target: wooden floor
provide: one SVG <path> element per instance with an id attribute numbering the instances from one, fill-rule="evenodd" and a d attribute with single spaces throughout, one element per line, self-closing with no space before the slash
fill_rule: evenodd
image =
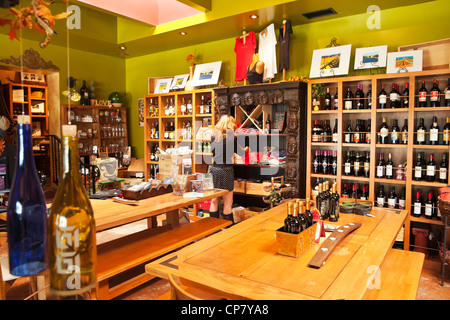
<path id="1" fill-rule="evenodd" d="M 440 263 L 436 258 L 432 258 L 425 261 L 417 295 L 417 300 L 450 300 L 450 266 L 447 267 L 444 286 L 441 286 Z M 167 280 L 156 278 L 141 286 L 133 290 L 114 299 L 115 300 L 152 300 L 162 295 L 171 289 Z M 147 221 L 139 221 L 128 225 L 102 232 L 98 234 L 98 243 L 108 241 L 121 236 L 144 229 L 147 225 Z M 26 298 L 30 293 L 27 279 L 18 279 L 13 286 L 7 293 L 7 300 L 20 300 Z M 47 292 L 47 299 L 52 300 L 57 298 Z M 4 248 L 0 252 L 0 257 L 6 254 Z"/>

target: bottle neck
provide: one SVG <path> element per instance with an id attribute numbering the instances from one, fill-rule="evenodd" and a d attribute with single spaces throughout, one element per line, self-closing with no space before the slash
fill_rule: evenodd
<path id="1" fill-rule="evenodd" d="M 18 124 L 18 136 L 17 159 L 17 163 L 19 167 L 28 167 L 34 170 L 35 169 L 35 165 L 33 151 L 32 147 L 31 126 L 30 124 Z"/>
<path id="2" fill-rule="evenodd" d="M 81 181 L 79 169 L 78 143 L 78 138 L 74 137 L 62 137 L 62 172 L 63 178 L 67 176 L 73 177 L 75 181 Z"/>

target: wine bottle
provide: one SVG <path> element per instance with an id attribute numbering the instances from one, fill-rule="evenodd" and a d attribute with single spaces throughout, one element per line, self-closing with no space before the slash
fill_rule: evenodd
<path id="1" fill-rule="evenodd" d="M 180 107 L 181 115 L 185 115 L 186 113 L 186 108 L 187 110 L 186 106 L 185 101 L 183 96 L 181 105 Z"/>
<path id="2" fill-rule="evenodd" d="M 360 119 L 356 119 L 356 124 L 353 136 L 353 142 L 356 143 L 361 143 L 366 142 L 361 139 L 361 132 L 363 131 L 361 125 L 361 121 Z"/>
<path id="3" fill-rule="evenodd" d="M 423 200 L 421 196 L 421 191 L 419 190 L 417 190 L 415 199 L 413 205 L 413 209 L 412 216 L 416 217 L 420 217 L 421 216 L 423 212 L 423 207 L 422 209 L 423 204 Z"/>
<path id="4" fill-rule="evenodd" d="M 299 227 L 299 232 L 301 232 L 307 229 L 308 227 L 308 222 L 305 216 L 305 205 L 304 201 L 299 201 L 298 204 L 299 210 L 298 217 L 300 226 Z"/>
<path id="5" fill-rule="evenodd" d="M 386 163 L 386 178 L 388 179 L 392 179 L 394 178 L 393 169 L 393 163 L 391 153 L 389 153 L 388 156 L 388 161 Z"/>
<path id="6" fill-rule="evenodd" d="M 384 185 L 380 185 L 380 189 L 378 194 L 377 197 L 377 207 L 385 207 L 386 205 L 386 197 L 384 189 Z"/>
<path id="7" fill-rule="evenodd" d="M 406 188 L 403 188 L 402 191 L 402 193 L 399 199 L 399 209 L 400 209 L 404 210 L 406 207 Z"/>
<path id="8" fill-rule="evenodd" d="M 380 92 L 378 97 L 379 103 L 379 109 L 383 109 L 387 107 L 387 94 L 385 90 L 384 84 L 382 84 L 382 88 Z"/>
<path id="9" fill-rule="evenodd" d="M 369 178 L 370 176 L 370 153 L 367 151 L 365 155 L 364 166 L 364 177 Z"/>
<path id="10" fill-rule="evenodd" d="M 330 210 L 331 195 L 332 195 L 330 186 L 329 185 L 329 181 L 325 181 L 325 188 L 323 192 L 324 192 L 325 198 L 325 203 L 326 207 L 325 212 L 325 219 L 328 218 L 329 218 Z"/>
<path id="11" fill-rule="evenodd" d="M 435 116 L 433 116 L 433 120 L 432 124 L 430 128 L 430 144 L 433 145 L 438 145 L 439 143 L 439 127 L 437 123 L 437 117 Z"/>
<path id="12" fill-rule="evenodd" d="M 322 158 L 322 162 L 321 164 L 322 168 L 322 172 L 323 174 L 327 174 L 331 173 L 329 171 L 330 166 L 329 165 L 329 154 L 328 150 L 324 150 L 324 154 Z"/>
<path id="13" fill-rule="evenodd" d="M 450 78 L 448 78 L 448 84 L 446 88 L 444 93 L 445 95 L 445 106 L 450 106 Z"/>
<path id="14" fill-rule="evenodd" d="M 287 216 L 284 221 L 284 231 L 288 233 L 292 233 L 291 230 L 291 222 L 293 218 L 293 202 L 289 202 L 287 205 L 288 209 L 288 213 Z"/>
<path id="15" fill-rule="evenodd" d="M 313 225 L 314 221 L 313 222 L 314 218 L 310 210 L 311 206 L 311 199 L 309 198 L 306 199 L 306 204 L 305 217 L 308 223 L 308 227 Z"/>
<path id="16" fill-rule="evenodd" d="M 164 107 L 164 114 L 165 116 L 169 116 L 170 115 L 170 111 L 169 106 L 170 108 L 168 97 L 166 100 L 166 103 Z"/>
<path id="17" fill-rule="evenodd" d="M 419 102 L 418 107 L 427 107 L 427 96 L 428 92 L 426 88 L 425 87 L 425 82 L 426 81 L 422 80 L 422 85 L 420 89 L 419 90 Z"/>
<path id="18" fill-rule="evenodd" d="M 7 209 L 7 232 L 9 256 L 9 267 L 11 275 L 20 276 L 31 276 L 42 272 L 47 269 L 47 209 L 44 194 L 37 174 L 33 152 L 33 145 L 31 133 L 31 121 L 30 116 L 22 115 L 17 116 L 17 151 L 16 166 L 9 195 Z"/>
<path id="19" fill-rule="evenodd" d="M 426 219 L 432 219 L 433 217 L 434 206 L 433 197 L 433 192 L 430 190 L 428 194 L 427 200 L 425 203 L 424 214 Z"/>
<path id="20" fill-rule="evenodd" d="M 363 175 L 363 173 L 361 169 L 361 156 L 359 152 L 356 152 L 356 156 L 353 163 L 354 172 L 354 176 L 358 177 Z"/>
<path id="21" fill-rule="evenodd" d="M 325 95 L 325 104 L 324 109 L 327 110 L 331 110 L 331 95 L 329 91 L 329 87 L 327 87 L 327 91 Z"/>
<path id="22" fill-rule="evenodd" d="M 390 107 L 393 108 L 398 108 L 399 96 L 396 88 L 396 84 L 394 82 L 392 85 L 392 89 L 390 93 Z"/>
<path id="23" fill-rule="evenodd" d="M 340 202 L 340 197 L 338 193 L 337 192 L 337 187 L 336 183 L 333 183 L 332 188 L 332 193 L 330 201 L 330 208 L 329 221 L 332 222 L 337 222 L 339 218 Z"/>
<path id="24" fill-rule="evenodd" d="M 365 138 L 365 142 L 369 144 L 371 143 L 371 119 L 368 119 L 368 124 L 366 129 Z"/>
<path id="25" fill-rule="evenodd" d="M 316 207 L 319 212 L 320 217 L 322 217 L 322 208 L 326 207 L 325 206 L 325 204 L 323 204 L 324 200 L 323 189 L 323 184 L 321 183 L 318 184 L 318 189 L 317 194 L 315 200 Z"/>
<path id="26" fill-rule="evenodd" d="M 426 143 L 425 136 L 426 129 L 424 125 L 424 119 L 422 118 L 419 119 L 419 124 L 417 127 L 416 144 L 423 145 L 427 144 Z"/>
<path id="27" fill-rule="evenodd" d="M 439 88 L 438 81 L 436 80 L 434 80 L 432 89 L 430 91 L 430 107 L 438 107 L 440 106 L 440 102 L 441 92 Z"/>
<path id="28" fill-rule="evenodd" d="M 153 116 L 159 116 L 158 100 L 157 98 L 156 101 L 154 105 L 153 112 Z"/>
<path id="29" fill-rule="evenodd" d="M 345 133 L 344 140 L 345 143 L 353 143 L 354 141 L 354 136 L 351 125 L 351 119 L 348 119 L 348 125 Z"/>
<path id="30" fill-rule="evenodd" d="M 407 81 L 405 84 L 405 88 L 402 94 L 401 101 L 401 107 L 404 108 L 409 108 L 409 85 Z"/>
<path id="31" fill-rule="evenodd" d="M 450 117 L 447 117 L 446 119 L 446 123 L 443 128 L 443 144 L 446 145 L 450 145 Z"/>
<path id="32" fill-rule="evenodd" d="M 322 141 L 323 135 L 323 129 L 321 125 L 320 124 L 320 120 L 314 120 L 314 125 L 312 131 L 312 142 L 324 142 Z"/>
<path id="33" fill-rule="evenodd" d="M 369 90 L 367 92 L 367 97 L 366 95 L 367 103 L 367 109 L 372 109 L 372 86 L 373 85 L 369 84 Z"/>
<path id="34" fill-rule="evenodd" d="M 357 91 L 356 89 L 355 95 L 356 109 L 364 109 L 364 94 L 362 90 L 362 84 L 358 84 L 357 87 Z"/>
<path id="35" fill-rule="evenodd" d="M 382 122 L 380 129 L 380 143 L 383 144 L 388 144 L 389 142 L 389 126 L 388 128 L 386 117 L 383 117 Z"/>
<path id="36" fill-rule="evenodd" d="M 271 126 L 270 113 L 267 117 L 267 119 L 265 125 L 265 134 L 270 134 L 271 132 Z"/>
<path id="37" fill-rule="evenodd" d="M 190 97 L 188 98 L 187 109 L 188 115 L 192 115 L 193 114 L 193 110 L 191 98 Z"/>
<path id="38" fill-rule="evenodd" d="M 298 203 L 296 202 L 294 202 L 293 207 L 293 216 L 290 222 L 290 233 L 297 234 L 300 232 L 300 221 L 298 215 L 299 210 L 298 207 Z"/>
<path id="39" fill-rule="evenodd" d="M 80 89 L 80 105 L 90 105 L 90 102 L 89 91 L 86 85 L 86 81 L 84 79 L 83 81 L 82 86 Z"/>
<path id="40" fill-rule="evenodd" d="M 96 270 L 97 259 L 96 230 L 93 212 L 89 198 L 82 182 L 79 170 L 78 140 L 76 134 L 76 126 L 65 124 L 62 128 L 62 165 L 61 178 L 50 210 L 48 232 L 49 256 L 49 276 L 50 290 L 55 294 L 64 296 L 71 295 L 76 295 L 86 292 L 95 287 L 97 281 Z"/>
<path id="41" fill-rule="evenodd" d="M 396 196 L 395 186 L 392 186 L 391 191 L 388 198 L 387 203 L 387 207 L 392 209 L 396 208 L 397 204 L 397 194 Z"/>
<path id="42" fill-rule="evenodd" d="M 205 112 L 205 102 L 203 94 L 201 97 L 201 102 L 199 108 L 199 112 L 200 114 L 204 114 Z"/>
<path id="43" fill-rule="evenodd" d="M 349 176 L 353 175 L 353 168 L 351 155 L 350 151 L 347 151 L 347 156 L 344 165 L 344 175 Z"/>
<path id="44" fill-rule="evenodd" d="M 320 173 L 321 173 L 320 159 L 319 154 L 319 150 L 315 150 L 315 154 L 313 160 L 313 173 L 317 174 Z"/>
<path id="45" fill-rule="evenodd" d="M 338 88 L 336 88 L 336 93 L 333 98 L 333 100 L 334 110 L 338 110 L 339 103 L 338 94 Z M 449 82 L 450 84 L 450 79 Z"/>
<path id="46" fill-rule="evenodd" d="M 331 174 L 333 175 L 337 175 L 337 151 L 333 151 L 333 156 L 331 166 Z"/>
<path id="47" fill-rule="evenodd" d="M 404 119 L 404 125 L 402 129 L 401 142 L 401 144 L 405 144 L 404 145 L 408 144 L 408 119 Z"/>
<path id="48" fill-rule="evenodd" d="M 400 129 L 398 125 L 398 120 L 396 119 L 393 120 L 393 125 L 391 129 L 390 140 L 391 144 L 400 144 Z"/>
<path id="49" fill-rule="evenodd" d="M 425 172 L 426 169 L 425 162 L 423 158 L 423 152 L 418 152 L 417 154 L 417 158 L 414 170 L 414 180 L 420 181 L 424 180 Z"/>
<path id="50" fill-rule="evenodd" d="M 175 131 L 174 124 L 175 123 L 171 122 L 169 128 L 169 139 L 175 139 Z"/>
<path id="51" fill-rule="evenodd" d="M 326 119 L 328 120 L 325 120 L 325 124 L 323 128 L 322 137 L 323 135 L 322 141 L 325 142 L 332 142 L 332 133 L 330 124 L 330 120 Z"/>
<path id="52" fill-rule="evenodd" d="M 354 97 L 350 86 L 348 86 L 347 92 L 345 97 L 344 106 L 345 110 L 350 110 L 354 108 L 353 103 L 354 100 L 353 99 Z"/>
<path id="53" fill-rule="evenodd" d="M 426 180 L 429 182 L 434 182 L 435 180 L 436 168 L 436 164 L 434 160 L 434 155 L 432 154 L 429 155 L 429 160 L 426 167 Z"/>
<path id="54" fill-rule="evenodd" d="M 386 174 L 386 168 L 385 164 L 384 155 L 385 154 L 381 153 L 380 152 L 379 159 L 377 166 L 376 177 L 379 178 L 385 178 Z"/>
<path id="55" fill-rule="evenodd" d="M 439 182 L 448 184 L 448 163 L 447 161 L 448 157 L 448 153 L 443 153 L 441 162 L 439 166 Z"/>
<path id="56" fill-rule="evenodd" d="M 336 117 L 334 127 L 332 133 L 332 142 L 334 143 L 338 143 L 338 120 Z"/>
<path id="57" fill-rule="evenodd" d="M 159 121 L 156 122 L 155 131 L 155 139 L 159 139 Z"/>

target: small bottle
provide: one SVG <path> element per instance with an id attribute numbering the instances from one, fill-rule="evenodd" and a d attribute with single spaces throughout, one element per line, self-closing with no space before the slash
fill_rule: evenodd
<path id="1" fill-rule="evenodd" d="M 291 202 L 287 204 L 288 209 L 288 213 L 287 216 L 284 221 L 284 231 L 288 233 L 291 233 L 290 225 L 293 218 L 293 203 Z"/>
<path id="2" fill-rule="evenodd" d="M 439 127 L 437 123 L 437 117 L 435 116 L 433 116 L 433 120 L 432 124 L 430 128 L 430 137 L 429 139 L 430 143 L 428 144 L 433 145 L 438 145 L 439 143 Z"/>
<path id="3" fill-rule="evenodd" d="M 310 210 L 311 205 L 310 202 L 311 202 L 310 198 L 307 198 L 306 200 L 306 204 L 305 217 L 308 223 L 308 227 L 313 225 L 314 221 L 313 220 L 313 216 Z"/>
<path id="4" fill-rule="evenodd" d="M 427 94 L 428 92 L 426 88 L 425 87 L 425 82 L 426 81 L 422 80 L 422 85 L 420 89 L 419 90 L 419 102 L 418 107 L 427 107 Z"/>
<path id="5" fill-rule="evenodd" d="M 350 86 L 348 86 L 348 87 L 344 103 L 344 106 L 345 110 L 350 110 L 354 108 L 353 103 L 353 99 L 354 97 Z"/>
<path id="6" fill-rule="evenodd" d="M 430 91 L 430 107 L 439 107 L 440 105 L 441 92 L 439 88 L 439 85 L 437 80 L 434 80 L 432 89 Z"/>
<path id="7" fill-rule="evenodd" d="M 424 125 L 424 118 L 420 118 L 419 120 L 419 124 L 417 127 L 416 143 L 420 145 L 424 145 L 426 144 L 425 135 L 426 129 Z"/>
<path id="8" fill-rule="evenodd" d="M 395 189 L 395 187 L 394 185 L 391 189 L 391 192 L 388 198 L 387 203 L 388 208 L 394 209 L 395 207 L 396 209 L 397 201 L 397 197 Z"/>
<path id="9" fill-rule="evenodd" d="M 419 190 L 417 190 L 415 200 L 414 198 L 413 209 L 412 216 L 416 217 L 420 217 L 421 216 L 423 212 L 423 207 L 422 209 L 423 204 L 423 200 L 421 196 L 421 191 Z"/>
<path id="10" fill-rule="evenodd" d="M 378 108 L 380 109 L 384 109 L 387 108 L 387 93 L 386 93 L 384 84 L 382 84 L 382 88 L 379 94 L 378 98 L 379 104 Z"/>
<path id="11" fill-rule="evenodd" d="M 337 222 L 339 218 L 340 202 L 340 197 L 338 193 L 337 192 L 337 188 L 336 183 L 333 183 L 332 188 L 332 192 L 330 204 L 330 214 L 329 221 L 332 222 Z"/>

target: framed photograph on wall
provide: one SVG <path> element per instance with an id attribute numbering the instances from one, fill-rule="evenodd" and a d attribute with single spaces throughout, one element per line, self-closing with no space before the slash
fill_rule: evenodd
<path id="1" fill-rule="evenodd" d="M 322 49 L 314 50 L 312 60 L 310 72 L 310 78 L 330 77 L 331 76 L 344 75 L 348 74 L 351 50 L 351 45 L 346 45 L 342 46 L 338 46 Z"/>
<path id="2" fill-rule="evenodd" d="M 219 74 L 221 69 L 222 61 L 210 63 L 196 65 L 193 77 L 193 86 L 197 86 L 214 85 L 218 83 Z"/>
<path id="3" fill-rule="evenodd" d="M 155 90 L 154 93 L 157 94 L 163 93 L 167 93 L 169 92 L 171 88 L 172 78 L 166 78 L 164 79 L 158 79 L 155 86 Z"/>
<path id="4" fill-rule="evenodd" d="M 412 51 L 396 52 L 388 53 L 387 62 L 387 68 L 386 73 L 416 72 L 422 71 L 423 57 L 423 50 L 414 50 Z"/>
<path id="5" fill-rule="evenodd" d="M 189 74 L 186 74 L 182 75 L 178 75 L 174 77 L 172 82 L 171 89 L 172 90 L 177 90 L 175 89 L 181 90 L 179 89 L 184 89 L 187 81 L 189 78 Z"/>
<path id="6" fill-rule="evenodd" d="M 362 48 L 357 48 L 355 52 L 355 61 L 354 68 L 355 70 L 362 69 L 378 68 L 382 67 L 386 67 L 387 55 L 387 44 L 382 46 L 378 46 Z"/>

